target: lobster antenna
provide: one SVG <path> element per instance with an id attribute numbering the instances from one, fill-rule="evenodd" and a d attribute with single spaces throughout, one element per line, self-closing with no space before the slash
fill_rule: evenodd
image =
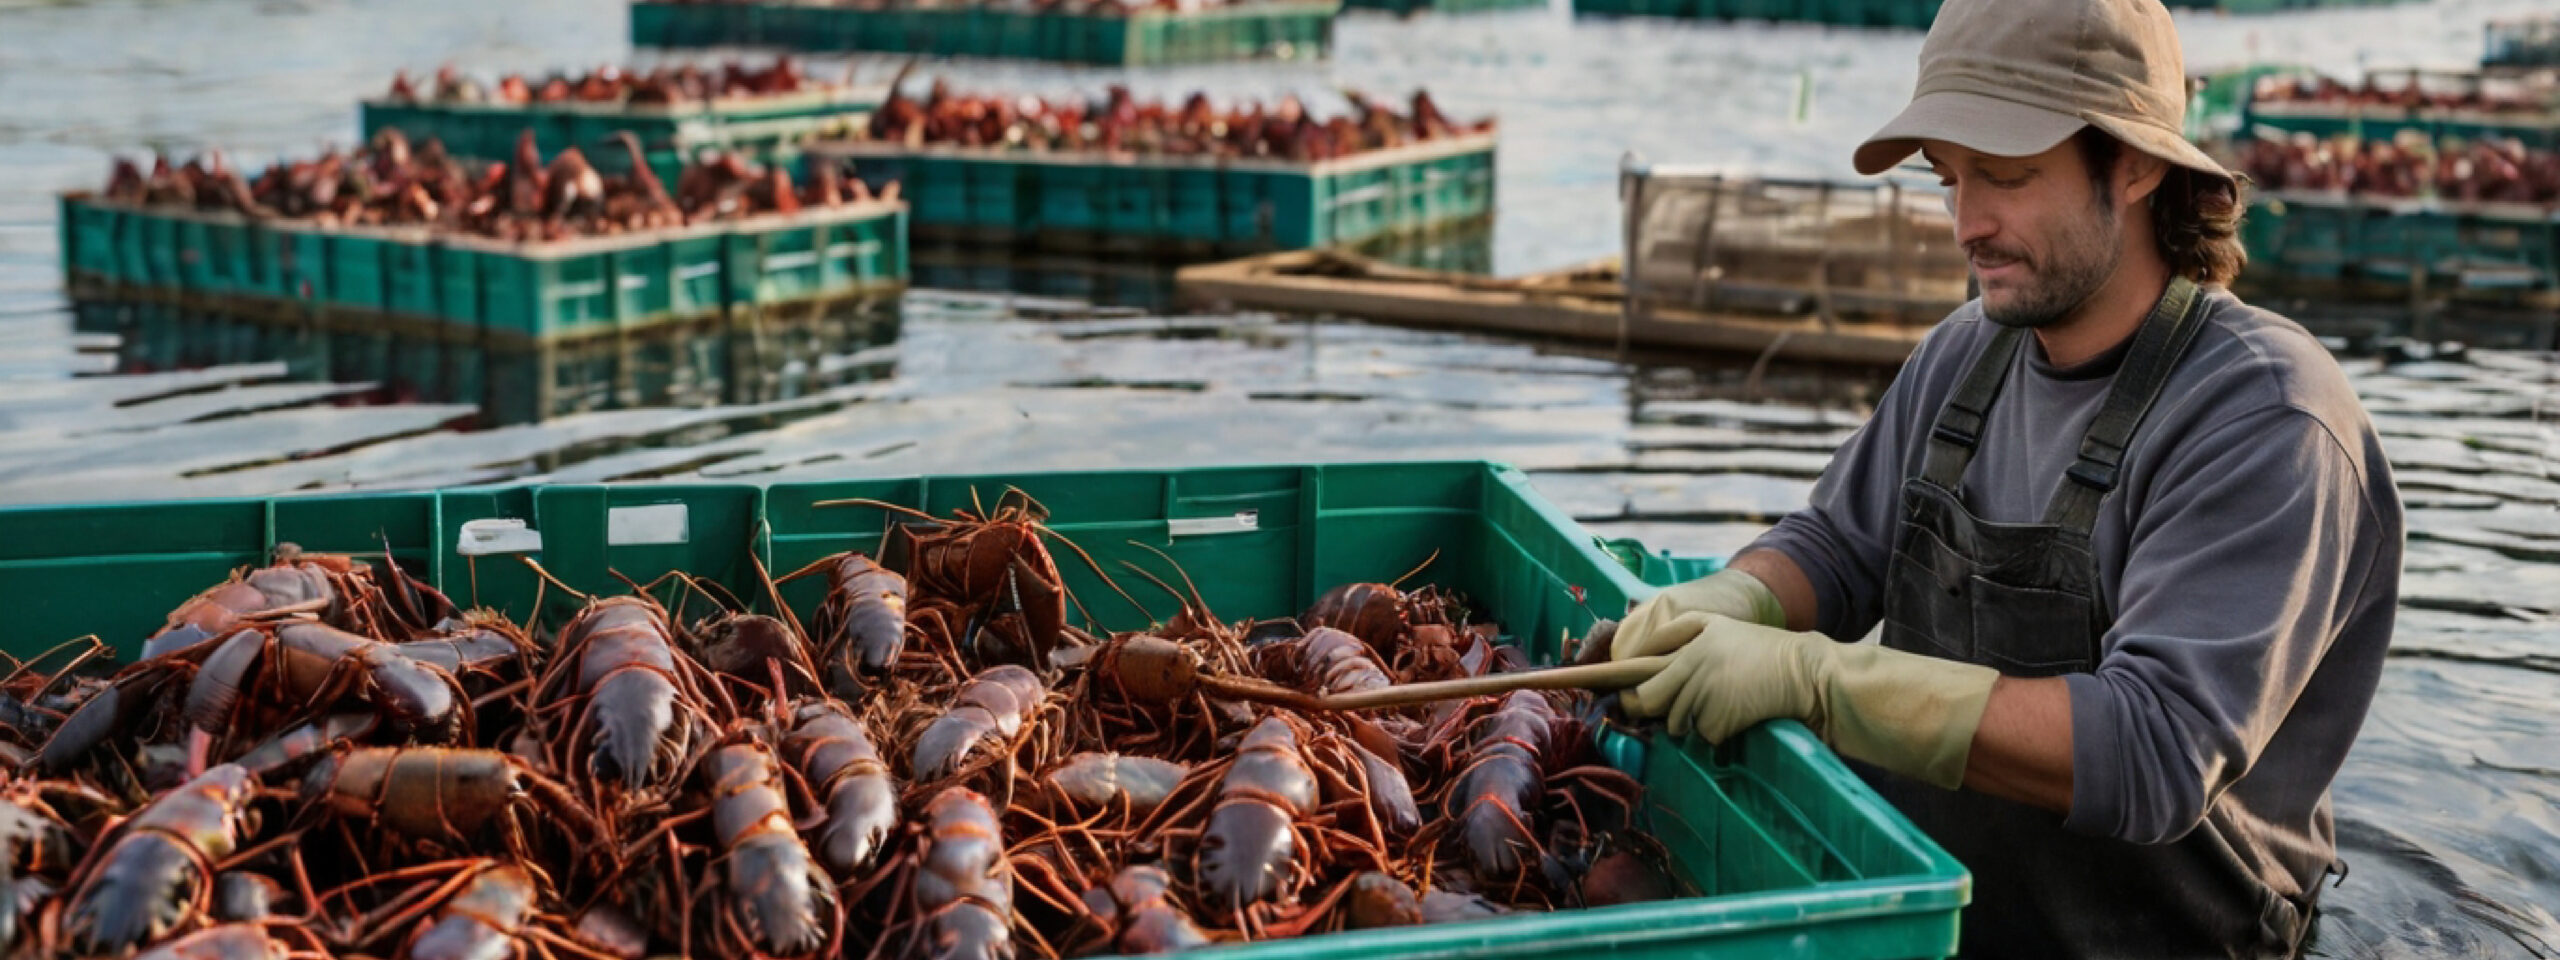
<path id="1" fill-rule="evenodd" d="M 568 585 L 556 577 L 531 557 L 518 554 L 517 559 L 537 574 L 540 579 L 551 586 L 556 587 L 584 602 L 593 602 L 595 598 Z M 534 613 L 539 614 L 539 606 Z"/>
<path id="2" fill-rule="evenodd" d="M 1190 602 L 1183 594 L 1161 578 L 1131 561 L 1122 558 L 1119 563 L 1176 599 L 1179 606 L 1186 610 L 1190 607 Z M 1152 616 L 1151 611 L 1149 617 L 1151 623 L 1162 623 Z"/>
<path id="3" fill-rule="evenodd" d="M 1085 561 L 1101 581 L 1153 622 L 1153 614 L 1116 583 L 1090 554 L 1063 534 L 1049 527 L 1044 523 L 1035 523 L 1031 525 L 1035 531 L 1053 538 L 1067 547 Z M 1071 590 L 1065 590 L 1062 583 L 1062 590 L 1084 615 L 1089 625 L 1099 627 L 1099 620 L 1093 617 Z"/>
<path id="4" fill-rule="evenodd" d="M 1420 573 L 1436 561 L 1440 551 L 1436 547 L 1428 557 L 1420 564 L 1394 580 L 1389 582 L 1388 586 L 1401 589 L 1400 585 L 1406 580 Z"/>
<path id="5" fill-rule="evenodd" d="M 820 558 L 774 581 L 776 583 L 788 583 L 826 568 L 855 551 L 842 551 Z"/>
<path id="6" fill-rule="evenodd" d="M 1131 539 L 1130 544 L 1155 554 L 1166 561 L 1175 571 L 1191 594 L 1191 600 L 1203 613 L 1215 618 L 1214 612 L 1192 579 L 1188 577 L 1187 572 L 1181 564 L 1164 551 L 1152 545 Z"/>

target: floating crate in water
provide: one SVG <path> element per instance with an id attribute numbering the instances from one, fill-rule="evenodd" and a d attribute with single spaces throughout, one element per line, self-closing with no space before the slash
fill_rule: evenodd
<path id="1" fill-rule="evenodd" d="M 854 175 L 877 184 L 895 179 L 914 204 L 918 231 L 958 239 L 1075 249 L 1110 246 L 1248 252 L 1350 245 L 1489 220 L 1494 211 L 1496 134 L 1486 132 L 1307 164 L 1258 159 L 1112 156 L 1098 153 L 1037 153 L 855 142 L 811 144 L 810 163 L 850 163 Z"/>
<path id="2" fill-rule="evenodd" d="M 2240 235 L 2251 259 L 2244 276 L 2278 280 L 2369 281 L 2405 287 L 2414 284 L 2449 294 L 2470 290 L 2560 290 L 2560 214 L 2547 207 L 2518 204 L 2468 204 L 2421 200 L 2371 200 L 2347 196 L 2286 192 L 2254 195 Z"/>
<path id="3" fill-rule="evenodd" d="M 1608 17 L 1650 17 L 1726 21 L 1802 22 L 1842 26 L 1925 30 L 1933 21 L 1944 0 L 1572 0 L 1576 15 Z"/>
<path id="4" fill-rule="evenodd" d="M 178 296 L 228 300 L 250 308 L 284 306 L 366 314 L 478 329 L 494 337 L 537 341 L 590 334 L 788 302 L 889 294 L 904 287 L 907 269 L 906 207 L 897 202 L 875 202 L 647 232 L 538 244 L 514 243 L 406 229 L 325 228 L 289 221 L 256 221 L 231 214 L 125 207 L 76 193 L 61 197 L 66 283 L 77 294 Z"/>
<path id="5" fill-rule="evenodd" d="M 1132 66 L 1267 59 L 1313 59 L 1328 53 L 1340 0 L 1257 0 L 1179 12 L 1153 9 L 1124 13 L 1046 12 L 976 4 L 933 7 L 895 6 L 878 9 L 780 4 L 647 2 L 631 4 L 631 39 L 636 47 L 766 46 L 816 52 L 906 53 Z"/>
<path id="6" fill-rule="evenodd" d="M 452 156 L 487 161 L 512 160 L 522 132 L 533 131 L 537 147 L 546 158 L 575 145 L 599 171 L 612 174 L 628 173 L 628 152 L 618 139 L 624 131 L 636 136 L 652 169 L 671 188 L 683 165 L 707 149 L 736 151 L 757 163 L 793 163 L 801 144 L 814 139 L 842 137 L 861 130 L 886 90 L 873 89 L 817 92 L 757 98 L 738 98 L 680 106 L 569 103 L 517 105 L 416 102 L 381 99 L 361 103 L 361 124 L 367 139 L 384 129 L 399 129 L 414 142 L 437 138 Z"/>
<path id="7" fill-rule="evenodd" d="M 1562 638 L 1584 633 L 1595 609 L 1616 610 L 1652 590 L 1511 469 L 1484 463 L 1403 463 L 847 480 L 785 484 L 518 485 L 401 493 L 0 509 L 0 650 L 27 656 L 70 637 L 96 633 L 130 656 L 171 607 L 289 542 L 311 551 L 394 556 L 464 606 L 487 606 L 523 622 L 543 598 L 543 623 L 563 623 L 578 603 L 505 554 L 480 555 L 485 535 L 512 526 L 515 541 L 537 540 L 540 565 L 573 588 L 607 596 L 673 569 L 717 582 L 739 596 L 761 596 L 757 571 L 792 569 L 843 549 L 877 551 L 885 515 L 877 509 L 817 508 L 819 501 L 864 497 L 939 514 L 1019 488 L 1052 510 L 1051 524 L 1106 565 L 1179 563 L 1222 617 L 1292 616 L 1332 584 L 1391 580 L 1408 571 L 1472 598 L 1540 663 L 1558 660 Z M 1603 733 L 1603 754 L 1646 783 L 1645 827 L 1662 841 L 1685 898 L 1593 909 L 1295 938 L 1219 948 L 1238 960 L 1351 960 L 1467 956 L 1554 956 L 1598 950 L 1637 960 L 1716 955 L 1892 960 L 1950 955 L 1971 886 L 1965 869 L 1877 796 L 1799 724 L 1760 726 L 1718 749 L 1665 737 Z M 804 620 L 813 615 L 821 583 L 805 578 L 782 591 Z M 1060 564 L 1070 588 L 1085 596 L 1108 593 L 1081 564 Z M 1091 603 L 1108 630 L 1148 626 L 1118 605 Z"/>

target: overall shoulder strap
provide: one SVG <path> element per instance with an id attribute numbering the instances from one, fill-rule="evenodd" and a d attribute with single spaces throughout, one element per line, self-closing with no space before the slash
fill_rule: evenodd
<path id="1" fill-rule="evenodd" d="M 2067 469 L 2050 502 L 2044 521 L 2086 534 L 2093 529 L 2101 500 L 2117 486 L 2123 459 L 2136 430 L 2149 411 L 2203 323 L 2199 287 L 2183 276 L 2174 278 L 2139 330 L 2102 406 L 2084 436 L 2074 463 Z"/>
<path id="2" fill-rule="evenodd" d="M 1929 482 L 1952 492 L 1957 490 L 1978 447 L 1987 416 L 2003 386 L 2025 332 L 2019 328 L 2003 326 L 1983 348 L 1961 381 L 1942 405 L 1931 430 L 1921 476 Z"/>

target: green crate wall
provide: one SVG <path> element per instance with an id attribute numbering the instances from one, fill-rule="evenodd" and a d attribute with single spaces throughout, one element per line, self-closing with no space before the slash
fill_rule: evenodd
<path id="1" fill-rule="evenodd" d="M 1157 160 L 934 149 L 907 153 L 886 144 L 860 144 L 813 148 L 809 164 L 849 162 L 866 182 L 898 178 L 914 203 L 914 222 L 933 229 L 973 228 L 984 239 L 1135 242 L 1179 246 L 1206 243 L 1241 249 L 1295 249 L 1346 244 L 1490 218 L 1494 210 L 1495 140 L 1489 136 L 1412 147 L 1316 165 L 1172 158 Z"/>
<path id="2" fill-rule="evenodd" d="M 728 307 L 799 298 L 873 294 L 904 285 L 908 220 L 901 205 L 874 204 L 680 229 L 651 236 L 624 236 L 527 247 L 471 238 L 436 238 L 415 230 L 329 231 L 303 224 L 250 222 L 225 214 L 168 213 L 103 206 L 82 194 L 62 198 L 65 276 L 183 292 L 239 295 L 318 306 L 345 313 L 394 315 L 539 340 L 716 313 Z M 774 230 L 801 238 L 757 239 Z"/>

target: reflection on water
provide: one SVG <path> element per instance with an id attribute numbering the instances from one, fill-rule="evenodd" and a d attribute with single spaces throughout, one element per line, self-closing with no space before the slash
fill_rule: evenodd
<path id="1" fill-rule="evenodd" d="M 1136 256 L 1072 253 L 926 241 L 913 248 L 910 262 L 916 287 L 983 292 L 1008 292 L 1078 301 L 1085 304 L 1162 312 L 1177 307 L 1176 273 L 1191 261 L 1175 262 Z M 1390 237 L 1358 247 L 1356 252 L 1391 264 L 1435 270 L 1481 274 L 1493 272 L 1494 232 L 1488 223 L 1416 235 Z"/>
<path id="2" fill-rule="evenodd" d="M 128 375 L 272 362 L 282 364 L 284 381 L 361 386 L 330 397 L 336 403 L 468 404 L 476 408 L 467 425 L 483 428 L 532 423 L 572 414 L 657 407 L 693 408 L 770 403 L 819 395 L 843 385 L 884 379 L 895 374 L 899 317 L 895 302 L 844 302 L 669 324 L 555 343 L 487 342 L 476 329 L 388 324 L 375 317 L 348 319 L 317 314 L 295 320 L 244 317 L 159 303 L 86 301 L 74 304 L 75 329 L 117 338 L 114 371 Z"/>

